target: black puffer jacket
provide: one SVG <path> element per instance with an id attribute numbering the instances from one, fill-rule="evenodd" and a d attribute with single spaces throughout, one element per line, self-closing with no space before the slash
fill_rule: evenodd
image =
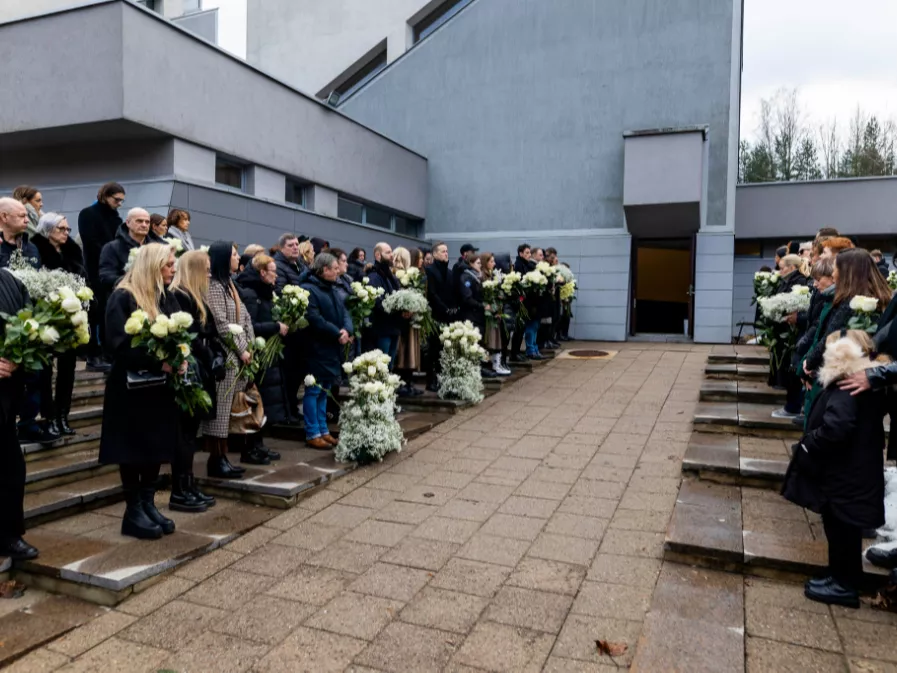
<path id="1" fill-rule="evenodd" d="M 33 237 L 32 241 L 38 250 L 43 268 L 50 270 L 59 269 L 86 278 L 86 271 L 81 247 L 71 239 L 67 240 L 58 251 L 47 238 L 38 234 Z"/>
<path id="2" fill-rule="evenodd" d="M 482 281 L 473 269 L 468 268 L 461 276 L 459 283 L 461 298 L 461 319 L 470 321 L 483 332 L 485 327 L 485 310 L 483 300 L 483 294 Z"/>
<path id="3" fill-rule="evenodd" d="M 99 279 L 102 289 L 108 293 L 112 292 L 119 281 L 124 275 L 131 250 L 142 245 L 132 238 L 126 225 L 122 224 L 118 231 L 114 240 L 105 245 L 100 256 Z M 143 244 L 151 242 L 147 237 Z"/>
<path id="4" fill-rule="evenodd" d="M 235 279 L 242 300 L 251 317 L 255 335 L 268 339 L 279 334 L 279 324 L 272 316 L 274 287 L 264 282 L 255 267 L 249 266 Z M 287 393 L 286 382 L 282 367 L 282 362 L 275 362 L 264 374 L 258 386 L 262 396 L 266 414 L 271 423 L 281 423 L 288 419 Z"/>
<path id="5" fill-rule="evenodd" d="M 436 260 L 425 270 L 427 281 L 427 298 L 432 310 L 434 320 L 439 323 L 450 323 L 456 318 L 456 304 L 454 295 L 452 291 L 451 274 L 447 262 Z"/>
<path id="6" fill-rule="evenodd" d="M 889 274 L 889 266 L 888 262 L 883 259 L 875 264 L 884 278 L 888 278 Z"/>
<path id="7" fill-rule="evenodd" d="M 27 233 L 22 233 L 18 244 L 7 242 L 0 232 L 0 268 L 5 268 L 9 266 L 10 258 L 16 250 L 21 249 L 22 254 L 36 270 L 41 267 L 41 260 L 38 248 L 30 241 Z"/>
<path id="8" fill-rule="evenodd" d="M 822 366 L 826 344 L 826 338 L 831 334 L 847 327 L 849 320 L 853 316 L 853 312 L 849 305 L 850 301 L 846 300 L 839 304 L 834 305 L 827 315 L 822 323 L 819 338 L 806 357 L 806 366 L 808 371 L 815 372 Z"/>
<path id="9" fill-rule="evenodd" d="M 370 283 L 372 287 L 384 288 L 384 294 L 377 301 L 371 316 L 371 325 L 369 332 L 372 338 L 399 336 L 408 327 L 409 321 L 398 314 L 387 313 L 382 307 L 383 299 L 387 296 L 401 289 L 400 283 L 394 274 L 390 265 L 384 262 L 377 262 L 369 274 Z"/>
<path id="10" fill-rule="evenodd" d="M 93 284 L 99 283 L 99 272 L 100 256 L 105 245 L 114 240 L 123 222 L 117 210 L 99 202 L 93 204 L 79 212 L 78 223 L 78 231 L 84 251 L 85 263 L 89 281 Z"/>
<path id="11" fill-rule="evenodd" d="M 334 284 L 314 276 L 301 286 L 310 293 L 308 310 L 306 316 L 310 325 L 304 330 L 309 373 L 315 377 L 318 383 L 326 389 L 343 376 L 342 367 L 344 346 L 339 343 L 340 332 L 346 323 L 346 310 L 335 289 Z"/>
<path id="12" fill-rule="evenodd" d="M 275 262 L 277 270 L 277 279 L 276 284 L 277 290 L 281 290 L 287 285 L 301 285 L 301 273 L 307 268 L 300 261 L 294 262 L 289 260 L 284 256 L 282 252 L 277 252 L 273 258 Z"/>

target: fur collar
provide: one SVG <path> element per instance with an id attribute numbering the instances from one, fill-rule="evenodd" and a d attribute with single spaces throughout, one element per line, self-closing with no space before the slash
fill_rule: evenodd
<path id="1" fill-rule="evenodd" d="M 824 363 L 819 371 L 818 378 L 820 385 L 824 388 L 839 380 L 860 372 L 879 366 L 881 363 L 872 360 L 864 354 L 860 346 L 848 338 L 841 338 L 827 346 L 824 355 Z"/>

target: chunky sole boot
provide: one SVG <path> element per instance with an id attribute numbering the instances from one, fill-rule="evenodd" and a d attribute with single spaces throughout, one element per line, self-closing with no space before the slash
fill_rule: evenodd
<path id="1" fill-rule="evenodd" d="M 227 479 L 241 479 L 246 472 L 243 470 L 238 470 L 224 457 L 219 456 L 208 459 L 207 467 L 207 474 L 210 478 Z"/>
<path id="2" fill-rule="evenodd" d="M 144 510 L 148 518 L 161 528 L 163 534 L 169 535 L 175 532 L 175 522 L 163 515 L 156 507 L 154 501 L 155 489 L 142 489 L 140 491 L 140 499 Z"/>
<path id="3" fill-rule="evenodd" d="M 187 475 L 179 475 L 172 478 L 172 489 L 169 501 L 169 509 L 173 511 L 178 511 L 192 513 L 201 513 L 207 511 L 208 508 L 206 504 L 198 499 L 187 487 Z"/>
<path id="4" fill-rule="evenodd" d="M 260 451 L 256 448 L 253 448 L 245 451 L 241 454 L 240 462 L 243 463 L 253 465 L 270 465 L 272 461 L 268 458 L 267 454 Z"/>
<path id="5" fill-rule="evenodd" d="M 188 489 L 196 498 L 205 504 L 208 508 L 215 506 L 216 500 L 214 497 L 206 494 L 199 489 L 196 483 L 194 474 L 187 475 Z"/>
<path id="6" fill-rule="evenodd" d="M 162 528 L 149 518 L 140 499 L 139 492 L 126 492 L 127 506 L 122 520 L 121 535 L 147 540 L 153 540 L 161 538 L 163 534 Z"/>

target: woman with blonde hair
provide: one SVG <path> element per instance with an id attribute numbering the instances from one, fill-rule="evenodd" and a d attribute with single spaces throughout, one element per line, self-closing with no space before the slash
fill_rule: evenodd
<path id="1" fill-rule="evenodd" d="M 784 408 L 772 412 L 772 418 L 793 419 L 800 415 L 802 406 L 802 387 L 794 365 L 794 347 L 778 340 L 770 353 L 770 369 L 769 386 L 786 390 L 786 402 Z M 794 287 L 806 286 L 809 282 L 808 261 L 795 254 L 787 254 L 780 258 L 778 265 L 780 270 L 781 280 L 775 294 L 790 293 Z M 793 316 L 796 322 L 797 315 Z"/>
<path id="2" fill-rule="evenodd" d="M 299 262 L 303 267 L 303 271 L 309 270 L 314 261 L 315 256 L 314 247 L 311 241 L 307 240 L 299 243 Z"/>
<path id="3" fill-rule="evenodd" d="M 413 375 L 421 369 L 421 341 L 419 328 L 409 325 L 400 335 L 396 357 L 395 371 L 402 379 L 404 384 L 398 391 L 399 396 L 411 397 L 423 395 L 423 391 L 413 386 Z M 393 250 L 393 267 L 395 272 L 405 272 L 412 267 L 412 253 L 404 247 L 398 247 Z M 422 270 L 421 277 L 425 277 Z"/>
<path id="4" fill-rule="evenodd" d="M 829 335 L 825 340 L 824 360 L 817 378 L 822 391 L 812 405 L 803 437 L 795 444 L 782 491 L 786 499 L 821 515 L 828 544 L 828 572 L 826 578 L 809 580 L 805 585 L 805 597 L 818 602 L 860 608 L 858 589 L 863 577 L 862 556 L 862 530 L 878 528 L 885 523 L 884 506 L 883 451 L 885 444 L 883 421 L 886 411 L 885 394 L 880 390 L 866 390 L 853 394 L 839 385 L 854 374 L 876 369 L 890 359 L 876 354 L 871 336 L 864 331 L 843 329 Z"/>
<path id="5" fill-rule="evenodd" d="M 170 315 L 180 310 L 180 305 L 168 289 L 175 275 L 175 257 L 169 245 L 150 244 L 140 247 L 134 263 L 109 298 L 106 313 L 107 346 L 113 356 L 113 365 L 106 383 L 99 460 L 101 464 L 118 464 L 127 505 L 122 522 L 121 534 L 142 539 L 155 539 L 175 531 L 175 524 L 159 512 L 154 503 L 156 484 L 162 464 L 171 462 L 179 439 L 179 421 L 181 413 L 172 388 L 167 384 L 166 377 L 177 374 L 142 347 L 132 347 L 131 336 L 125 332 L 125 324 L 135 310 L 141 309 L 152 321 L 160 314 Z"/>
<path id="6" fill-rule="evenodd" d="M 192 344 L 192 352 L 196 362 L 195 375 L 213 402 L 209 411 L 197 416 L 181 415 L 181 436 L 175 458 L 172 463 L 172 487 L 169 508 L 176 511 L 201 512 L 216 504 L 215 498 L 204 493 L 197 486 L 193 471 L 194 456 L 197 446 L 197 436 L 201 421 L 214 419 L 216 412 L 216 382 L 225 376 L 224 353 L 217 340 L 217 334 L 206 299 L 208 294 L 210 262 L 208 254 L 202 251 L 188 251 L 180 257 L 171 290 L 179 304 L 181 310 L 193 316 L 193 324 L 189 330 L 197 335 Z"/>
<path id="7" fill-rule="evenodd" d="M 238 367 L 251 361 L 250 342 L 255 338 L 250 315 L 246 309 L 231 278 L 239 263 L 239 254 L 235 245 L 229 242 L 219 241 L 211 245 L 208 253 L 210 260 L 210 280 L 207 300 L 219 341 L 227 355 L 227 368 L 225 377 L 217 383 L 217 395 L 216 414 L 214 420 L 204 420 L 201 427 L 205 449 L 209 452 L 208 476 L 225 479 L 240 478 L 245 472 L 244 468 L 232 465 L 228 459 L 227 452 L 231 412 L 235 395 L 241 388 L 236 379 Z M 230 331 L 231 324 L 242 328 L 235 334 Z"/>

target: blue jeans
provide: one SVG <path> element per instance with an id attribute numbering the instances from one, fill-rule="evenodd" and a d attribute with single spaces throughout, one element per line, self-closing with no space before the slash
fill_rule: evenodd
<path id="1" fill-rule="evenodd" d="M 393 369 L 397 352 L 399 340 L 399 336 L 389 336 L 385 337 L 378 337 L 376 340 L 375 348 L 381 350 L 382 352 L 390 357 L 390 372 Z"/>
<path id="2" fill-rule="evenodd" d="M 538 331 L 541 322 L 537 319 L 527 323 L 524 329 L 524 339 L 526 347 L 526 354 L 529 355 L 538 353 L 537 341 Z"/>
<path id="3" fill-rule="evenodd" d="M 322 387 L 318 386 L 305 388 L 303 403 L 303 410 L 306 433 L 306 439 L 311 440 L 330 433 L 327 423 L 326 407 L 327 403 L 327 393 Z"/>

